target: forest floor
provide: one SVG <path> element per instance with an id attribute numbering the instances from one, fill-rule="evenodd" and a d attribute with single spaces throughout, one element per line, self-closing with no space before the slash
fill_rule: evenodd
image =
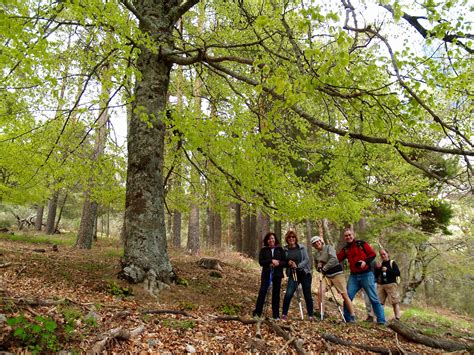
<path id="1" fill-rule="evenodd" d="M 182 281 L 180 285 L 172 285 L 156 298 L 137 285 L 130 286 L 117 278 L 122 251 L 117 241 L 102 239 L 90 250 L 78 250 L 67 244 L 59 244 L 58 250 L 54 251 L 51 244 L 33 243 L 11 240 L 0 234 L 0 350 L 17 353 L 28 349 L 42 352 L 63 350 L 75 353 L 99 349 L 116 353 L 133 352 L 183 353 L 188 352 L 248 352 L 255 350 L 262 352 L 295 352 L 294 348 L 268 324 L 261 324 L 262 340 L 255 340 L 256 323 L 246 324 L 238 320 L 222 320 L 218 318 L 235 315 L 250 321 L 258 289 L 260 269 L 255 262 L 236 253 L 227 252 L 213 253 L 212 257 L 220 260 L 222 265 L 221 278 L 214 271 L 199 267 L 198 261 L 207 255 L 191 256 L 179 250 L 169 250 L 170 258 L 177 274 Z M 441 353 L 444 351 L 412 342 L 394 332 L 391 328 L 365 322 L 365 313 L 360 305 L 357 315 L 359 320 L 354 324 L 343 324 L 334 302 L 327 302 L 327 317 L 322 321 L 299 320 L 298 308 L 294 299 L 290 308 L 289 321 L 277 321 L 290 336 L 302 339 L 305 352 L 342 352 L 371 353 L 351 345 L 339 345 L 324 339 L 322 334 L 331 334 L 353 344 L 364 344 L 392 350 L 419 353 Z M 473 319 L 455 315 L 445 310 L 446 317 L 458 318 L 471 326 L 464 327 L 452 326 L 440 335 L 445 338 L 474 346 Z M 402 317 L 402 321 L 416 325 L 416 320 Z M 116 334 L 120 327 L 122 338 Z M 439 324 L 430 324 L 433 329 Z"/>

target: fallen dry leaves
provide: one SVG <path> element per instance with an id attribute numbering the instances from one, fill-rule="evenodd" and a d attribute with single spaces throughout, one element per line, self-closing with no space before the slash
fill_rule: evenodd
<path id="1" fill-rule="evenodd" d="M 62 247 L 56 252 L 46 245 L 44 253 L 37 253 L 28 245 L 0 239 L 0 251 L 4 262 L 12 262 L 10 266 L 0 269 L 0 313 L 10 318 L 23 314 L 30 319 L 37 315 L 51 317 L 63 330 L 72 312 L 76 317 L 73 322 L 74 331 L 69 334 L 62 332 L 61 345 L 63 350 L 86 351 L 92 349 L 104 334 L 116 328 L 131 331 L 143 325 L 143 331 L 126 340 L 110 337 L 104 346 L 107 351 L 118 353 L 158 352 L 162 353 L 211 352 L 250 352 L 255 331 L 255 325 L 234 321 L 217 320 L 224 309 L 234 308 L 243 316 L 249 317 L 253 308 L 259 284 L 259 269 L 236 254 L 224 253 L 219 255 L 223 263 L 222 278 L 210 277 L 210 272 L 197 266 L 198 257 L 192 257 L 176 250 L 170 252 L 173 264 L 178 275 L 187 281 L 188 285 L 173 285 L 157 299 L 149 295 L 138 286 L 132 286 L 133 296 L 121 297 L 111 294 L 111 285 L 118 287 L 131 287 L 116 278 L 119 262 L 117 247 L 99 245 L 88 251 Z M 336 308 L 331 304 L 326 320 L 311 322 L 297 319 L 296 307 L 294 303 L 290 309 L 290 321 L 280 323 L 289 327 L 291 336 L 303 339 L 305 351 L 318 353 L 326 351 L 368 353 L 357 348 L 328 343 L 321 338 L 322 333 L 330 333 L 348 341 L 394 349 L 396 341 L 395 333 L 388 328 L 380 327 L 362 322 L 352 325 L 341 324 Z M 283 338 L 279 337 L 267 325 L 262 324 L 262 339 L 268 352 L 294 351 Z M 11 329 L 4 321 L 0 326 L 0 350 L 18 352 L 22 350 L 18 341 L 11 336 Z M 442 352 L 398 338 L 400 345 L 406 352 L 429 353 Z M 59 300 L 64 302 L 43 306 L 14 302 L 21 299 Z M 192 317 L 176 314 L 144 314 L 143 310 L 184 310 Z"/>

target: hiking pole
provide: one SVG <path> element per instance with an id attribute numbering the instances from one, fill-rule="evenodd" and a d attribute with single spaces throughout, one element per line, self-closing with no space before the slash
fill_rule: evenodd
<path id="1" fill-rule="evenodd" d="M 320 283 L 319 287 L 320 301 L 320 320 L 322 321 L 324 318 L 324 294 L 323 289 L 324 291 L 323 284 L 323 279 L 322 274 L 321 272 L 319 278 Z"/>
<path id="2" fill-rule="evenodd" d="M 293 279 L 296 283 L 296 287 L 297 299 L 299 307 L 301 318 L 303 320 L 304 320 L 303 307 L 302 309 L 301 295 L 297 279 L 297 275 L 295 267 L 294 269 L 293 267 L 292 272 Z"/>
<path id="3" fill-rule="evenodd" d="M 332 283 L 331 285 L 325 276 L 326 285 L 327 284 L 328 284 L 330 291 L 340 313 L 344 323 L 346 323 L 346 322 L 343 311 L 341 306 L 337 300 L 334 293 L 332 287 Z"/>
<path id="4" fill-rule="evenodd" d="M 267 289 L 264 303 L 264 307 L 262 315 L 265 315 L 266 312 L 268 307 L 268 299 L 271 287 L 272 287 L 273 276 L 273 272 L 274 272 L 273 266 L 271 266 L 271 270 L 270 271 L 268 288 Z"/>

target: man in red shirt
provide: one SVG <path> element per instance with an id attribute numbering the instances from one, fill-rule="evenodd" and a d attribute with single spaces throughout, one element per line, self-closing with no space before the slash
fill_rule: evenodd
<path id="1" fill-rule="evenodd" d="M 350 274 L 347 285 L 348 295 L 352 302 L 357 292 L 362 288 L 366 291 L 377 319 L 377 324 L 385 325 L 385 320 L 384 311 L 379 301 L 375 285 L 375 279 L 373 273 L 370 268 L 370 264 L 374 261 L 376 254 L 370 245 L 364 241 L 360 240 L 356 240 L 353 231 L 349 228 L 344 228 L 344 238 L 347 243 L 339 252 L 337 256 L 340 263 L 347 258 L 350 269 Z M 344 315 L 347 321 L 351 321 L 351 316 L 348 310 L 344 306 Z"/>

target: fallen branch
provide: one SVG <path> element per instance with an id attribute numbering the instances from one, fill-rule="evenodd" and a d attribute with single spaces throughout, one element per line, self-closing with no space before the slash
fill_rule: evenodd
<path id="1" fill-rule="evenodd" d="M 189 317 L 194 318 L 194 316 L 184 311 L 176 310 L 144 310 L 140 312 L 143 314 L 172 314 L 183 315 Z"/>
<path id="2" fill-rule="evenodd" d="M 66 301 L 65 299 L 55 300 L 47 300 L 23 298 L 17 298 L 11 297 L 9 298 L 4 298 L 3 297 L 2 302 L 6 303 L 7 302 L 12 302 L 16 304 L 24 304 L 30 306 L 49 306 L 61 304 L 65 303 Z"/>
<path id="3" fill-rule="evenodd" d="M 254 324 L 258 322 L 257 319 L 251 319 L 242 317 L 234 316 L 218 316 L 220 317 L 216 317 L 215 320 L 228 321 L 239 321 L 245 324 Z"/>
<path id="4" fill-rule="evenodd" d="M 301 339 L 297 338 L 293 338 L 281 327 L 273 321 L 267 319 L 266 318 L 265 323 L 275 331 L 275 333 L 282 337 L 286 340 L 289 341 L 289 344 L 293 345 L 296 350 L 297 354 L 305 354 L 304 347 L 303 349 L 304 341 Z"/>
<path id="5" fill-rule="evenodd" d="M 90 351 L 95 354 L 102 353 L 105 349 L 107 342 L 113 339 L 124 340 L 128 340 L 133 337 L 143 332 L 145 328 L 142 325 L 132 330 L 121 328 L 115 328 L 108 331 L 100 336 L 102 339 L 96 342 Z"/>
<path id="6" fill-rule="evenodd" d="M 324 333 L 322 336 L 323 339 L 336 344 L 353 347 L 359 348 L 365 350 L 383 354 L 400 354 L 399 350 L 397 349 L 390 349 L 381 347 L 371 346 L 360 344 L 356 344 L 346 340 L 340 338 L 332 334 L 328 333 Z"/>
<path id="7" fill-rule="evenodd" d="M 256 324 L 256 332 L 255 337 L 260 339 L 262 338 L 261 331 L 261 323 L 263 319 L 259 319 Z"/>
<path id="8" fill-rule="evenodd" d="M 7 262 L 7 263 L 0 264 L 0 268 L 4 268 L 9 266 L 13 264 L 11 262 Z"/>
<path id="9" fill-rule="evenodd" d="M 451 351 L 470 350 L 468 345 L 458 342 L 451 340 L 447 340 L 435 338 L 418 333 L 416 330 L 401 322 L 396 320 L 394 320 L 389 323 L 388 327 L 404 337 L 414 342 L 418 343 L 434 348 L 445 349 L 443 350 Z"/>

